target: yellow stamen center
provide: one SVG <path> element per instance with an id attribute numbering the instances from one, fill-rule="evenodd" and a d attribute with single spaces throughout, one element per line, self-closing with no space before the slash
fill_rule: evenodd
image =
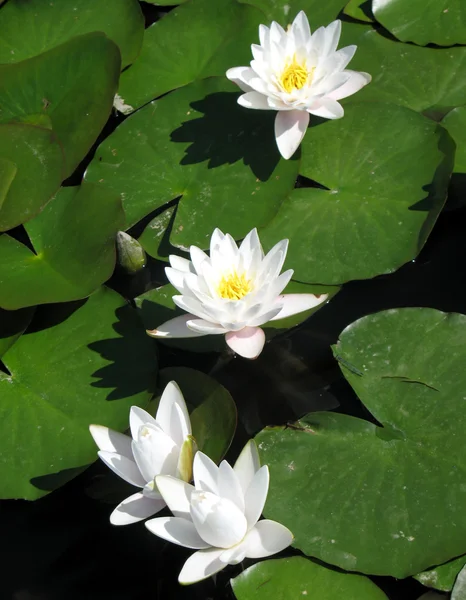
<path id="1" fill-rule="evenodd" d="M 296 89 L 302 89 L 307 82 L 310 74 L 307 70 L 304 65 L 298 63 L 294 55 L 292 61 L 287 63 L 283 71 L 279 81 L 284 90 L 289 93 Z"/>
<path id="2" fill-rule="evenodd" d="M 218 292 L 220 297 L 232 300 L 240 300 L 250 292 L 252 288 L 251 280 L 246 279 L 245 273 L 239 274 L 237 272 L 233 272 L 225 276 L 223 276 L 218 285 Z"/>

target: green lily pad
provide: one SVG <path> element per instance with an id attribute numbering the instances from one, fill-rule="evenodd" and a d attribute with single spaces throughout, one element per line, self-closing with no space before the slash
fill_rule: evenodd
<path id="1" fill-rule="evenodd" d="M 466 383 L 463 366 L 466 359 L 466 317 L 425 308 L 389 310 L 360 319 L 344 330 L 334 351 L 346 378 L 379 425 L 343 414 L 311 413 L 291 427 L 267 428 L 257 436 L 262 462 L 270 466 L 271 486 L 265 510 L 266 517 L 281 521 L 294 532 L 296 546 L 309 555 L 347 570 L 404 578 L 435 564 L 441 564 L 466 551 L 466 529 L 464 471 L 466 452 L 463 435 L 466 419 L 463 409 Z"/>
<path id="2" fill-rule="evenodd" d="M 426 587 L 430 587 L 440 591 L 449 592 L 453 589 L 454 584 L 458 574 L 466 564 L 466 554 L 436 567 L 422 572 L 413 577 Z"/>
<path id="3" fill-rule="evenodd" d="M 416 256 L 426 240 L 445 201 L 454 152 L 452 141 L 444 129 L 422 116 L 397 105 L 361 103 L 347 106 L 345 118 L 311 127 L 303 140 L 300 173 L 324 187 L 295 189 L 282 205 L 277 214 L 259 234 L 268 248 L 281 236 L 291 239 L 286 265 L 295 270 L 295 278 L 301 281 L 336 284 L 353 279 L 362 279 L 393 271 Z"/>
<path id="4" fill-rule="evenodd" d="M 238 238 L 243 237 L 254 227 L 265 223 L 271 218 L 294 185 L 298 167 L 297 160 L 287 161 L 281 159 L 276 146 L 273 130 L 274 113 L 270 111 L 251 111 L 238 105 L 236 87 L 225 78 L 212 78 L 182 88 L 145 107 L 130 117 L 110 136 L 99 147 L 86 173 L 86 181 L 98 182 L 122 195 L 128 228 L 148 214 L 180 196 L 170 242 L 183 250 L 193 244 L 205 248 L 215 227 L 219 227 Z"/>
<path id="5" fill-rule="evenodd" d="M 368 72 L 372 75 L 372 82 L 357 93 L 356 100 L 383 101 L 395 103 L 429 115 L 438 120 L 450 110 L 465 103 L 466 93 L 466 47 L 459 47 L 443 49 L 431 48 L 422 48 L 414 45 L 400 43 L 382 35 L 367 25 L 344 23 L 342 30 L 342 37 L 340 45 L 357 44 L 357 51 L 350 64 L 351 69 Z"/>
<path id="6" fill-rule="evenodd" d="M 387 596 L 369 578 L 359 575 L 339 572 L 302 557 L 297 556 L 289 558 L 266 560 L 252 566 L 230 581 L 237 600 L 287 600 L 305 598 L 309 600 L 374 600 L 387 600 Z"/>
<path id="7" fill-rule="evenodd" d="M 64 156 L 55 134 L 48 129 L 25 124 L 0 124 L 0 231 L 6 231 L 30 219 L 44 207 L 59 187 L 63 177 L 64 167 Z"/>
<path id="8" fill-rule="evenodd" d="M 258 26 L 265 18 L 261 12 L 236 0 L 193 0 L 173 10 L 146 30 L 141 54 L 135 64 L 123 73 L 120 82 L 119 95 L 126 108 L 122 109 L 125 113 L 133 111 L 154 98 L 199 79 L 214 76 L 224 76 L 228 68 L 249 63 L 252 57 L 250 47 L 258 38 Z"/>
<path id="9" fill-rule="evenodd" d="M 26 120 L 32 115 L 46 115 L 50 118 L 53 130 L 62 146 L 65 154 L 66 164 L 63 177 L 69 176 L 87 153 L 105 124 L 112 109 L 114 96 L 117 90 L 121 60 L 118 47 L 102 33 L 92 33 L 77 37 L 40 55 L 15 64 L 0 64 L 0 123 Z"/>
<path id="10" fill-rule="evenodd" d="M 372 4 L 371 0 L 349 0 L 345 7 L 343 11 L 344 14 L 353 18 L 354 19 L 364 22 L 371 23 L 375 21 L 372 11 Z"/>
<path id="11" fill-rule="evenodd" d="M 454 109 L 445 116 L 441 122 L 442 126 L 449 132 L 456 144 L 455 162 L 449 192 L 449 198 L 453 197 L 458 203 L 464 203 L 465 199 L 466 179 L 466 106 L 462 106 Z"/>
<path id="12" fill-rule="evenodd" d="M 2 459 L 0 469 L 0 498 L 36 499 L 75 475 L 77 469 L 96 459 L 96 448 L 88 429 L 89 423 L 98 423 L 121 431 L 127 428 L 130 405 L 146 406 L 153 391 L 152 386 L 156 371 L 156 362 L 151 346 L 134 310 L 115 292 L 102 288 L 85 301 L 38 308 L 32 325 L 4 355 L 2 359 L 10 374 L 0 373 L 1 405 L 0 433 L 2 441 Z"/>
<path id="13" fill-rule="evenodd" d="M 160 383 L 159 387 L 162 391 L 167 383 L 172 380 L 176 381 L 180 388 L 186 401 L 190 414 L 192 429 L 198 448 L 210 457 L 213 461 L 218 463 L 226 453 L 231 443 L 236 429 L 237 417 L 236 406 L 230 394 L 223 386 L 207 375 L 193 369 L 182 367 L 170 367 L 160 371 Z"/>
<path id="14" fill-rule="evenodd" d="M 146 252 L 154 258 L 167 262 L 170 254 L 176 253 L 178 249 L 171 245 L 169 240 L 176 212 L 176 206 L 171 205 L 163 210 L 147 224 L 138 240 Z"/>
<path id="15" fill-rule="evenodd" d="M 122 68 L 132 63 L 136 59 L 142 44 L 144 29 L 144 18 L 137 0 L 74 0 L 56 0 L 49 2 L 42 0 L 10 0 L 0 14 L 0 63 L 15 63 L 32 57 L 47 51 L 79 35 L 100 31 L 117 44 L 120 50 L 122 59 Z"/>
<path id="16" fill-rule="evenodd" d="M 321 0 L 242 0 L 243 2 L 254 6 L 262 10 L 266 17 L 262 22 L 268 26 L 273 19 L 285 27 L 293 20 L 298 13 L 302 10 L 306 13 L 309 20 L 312 32 L 320 26 L 326 26 L 332 21 L 336 19 L 348 0 L 327 0 L 324 2 Z M 255 44 L 255 39 L 250 42 Z"/>
<path id="17" fill-rule="evenodd" d="M 457 44 L 466 44 L 466 6 L 461 2 L 452 2 L 448 0 L 392 0 L 373 0 L 372 8 L 375 18 L 395 37 L 404 42 L 413 42 L 419 45 L 424 46 L 430 43 L 442 46 L 451 46 Z"/>
<path id="18" fill-rule="evenodd" d="M 29 307 L 27 308 L 15 311 L 7 311 L 0 308 L 0 359 L 22 334 L 28 326 L 33 316 L 35 309 L 34 307 Z"/>
<path id="19" fill-rule="evenodd" d="M 100 186 L 85 184 L 80 188 L 62 188 L 41 214 L 27 224 L 26 228 L 35 252 L 7 234 L 0 236 L 0 306 L 10 310 L 38 304 L 76 300 L 87 296 L 109 278 L 115 266 L 115 235 L 122 225 L 124 219 L 119 196 Z"/>

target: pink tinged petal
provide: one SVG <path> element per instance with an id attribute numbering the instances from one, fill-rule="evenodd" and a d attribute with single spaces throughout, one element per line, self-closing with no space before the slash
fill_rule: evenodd
<path id="1" fill-rule="evenodd" d="M 184 272 L 188 273 L 194 271 L 191 261 L 179 256 L 175 255 L 169 255 L 169 260 L 170 266 L 174 269 Z"/>
<path id="2" fill-rule="evenodd" d="M 176 444 L 180 447 L 187 436 L 191 434 L 191 426 L 190 419 L 186 404 L 182 393 L 178 385 L 175 381 L 170 381 L 166 386 L 162 394 L 156 414 L 156 421 L 161 426 L 165 433 L 171 437 Z"/>
<path id="3" fill-rule="evenodd" d="M 226 566 L 224 562 L 220 561 L 219 557 L 223 553 L 223 549 L 211 548 L 204 550 L 200 550 L 194 553 L 185 563 L 179 575 L 178 582 L 183 585 L 189 585 L 203 580 L 213 575 L 221 570 Z"/>
<path id="4" fill-rule="evenodd" d="M 163 499 L 173 514 L 178 517 L 190 520 L 190 503 L 191 495 L 195 488 L 192 485 L 174 477 L 164 475 L 156 476 L 156 485 Z"/>
<path id="5" fill-rule="evenodd" d="M 290 159 L 299 146 L 306 132 L 309 122 L 309 115 L 306 111 L 296 110 L 290 111 L 282 111 L 278 112 L 275 121 L 275 135 L 278 148 L 281 155 L 286 159 Z"/>
<path id="6" fill-rule="evenodd" d="M 342 85 L 338 88 L 333 91 L 328 95 L 331 99 L 335 100 L 339 100 L 347 97 L 357 92 L 371 81 L 372 77 L 368 73 L 346 70 L 344 74 L 350 74 L 349 79 Z"/>
<path id="7" fill-rule="evenodd" d="M 268 466 L 264 465 L 258 470 L 249 486 L 245 495 L 245 514 L 248 524 L 248 530 L 255 526 L 261 515 L 266 501 L 269 485 L 269 473 Z"/>
<path id="8" fill-rule="evenodd" d="M 128 436 L 103 426 L 97 425 L 90 425 L 89 428 L 91 434 L 100 451 L 103 451 L 116 453 L 131 459 L 133 458 L 131 448 L 131 438 Z"/>
<path id="9" fill-rule="evenodd" d="M 186 314 L 174 318 L 161 325 L 156 329 L 152 330 L 147 330 L 147 334 L 152 337 L 161 339 L 198 337 L 204 335 L 204 334 L 195 331 L 187 327 L 187 322 L 196 317 L 191 314 Z"/>
<path id="10" fill-rule="evenodd" d="M 323 118 L 332 119 L 338 119 L 344 117 L 344 109 L 337 101 L 327 97 L 321 99 L 319 108 L 311 108 L 307 109 L 309 113 Z"/>
<path id="11" fill-rule="evenodd" d="M 220 325 L 206 321 L 202 319 L 195 319 L 188 321 L 187 325 L 191 329 L 204 335 L 217 334 L 222 334 L 226 333 L 226 329 Z"/>
<path id="12" fill-rule="evenodd" d="M 179 454 L 179 448 L 171 437 L 147 424 L 141 427 L 139 432 L 137 441 L 133 441 L 132 446 L 133 454 L 140 471 L 146 482 L 150 481 L 158 474 L 175 475 Z"/>
<path id="13" fill-rule="evenodd" d="M 239 543 L 244 537 L 247 531 L 247 521 L 242 511 L 231 501 L 211 493 L 196 490 L 192 492 L 190 514 L 195 527 L 202 539 L 209 545 L 219 548 L 229 548 Z"/>
<path id="14" fill-rule="evenodd" d="M 279 320 L 308 310 L 326 301 L 328 297 L 328 294 L 323 294 L 318 296 L 311 294 L 284 294 L 277 299 L 277 301 L 281 302 L 283 305 L 279 313 L 270 320 Z"/>
<path id="15" fill-rule="evenodd" d="M 247 81 L 250 76 L 251 71 L 250 67 L 234 67 L 236 68 L 231 68 L 226 71 L 226 77 L 231 81 L 237 85 L 242 91 L 247 92 L 251 90 L 251 88 L 248 84 Z"/>
<path id="16" fill-rule="evenodd" d="M 142 408 L 136 406 L 132 406 L 130 410 L 130 418 L 129 416 L 131 434 L 133 439 L 137 440 L 140 428 L 144 425 L 149 423 L 155 427 L 161 429 L 155 418 Z M 131 455 L 132 458 L 132 452 Z"/>
<path id="17" fill-rule="evenodd" d="M 98 454 L 102 461 L 119 476 L 126 481 L 134 486 L 142 488 L 146 483 L 135 462 L 126 457 L 116 454 L 103 451 L 99 451 Z"/>
<path id="18" fill-rule="evenodd" d="M 220 496 L 231 501 L 244 513 L 245 509 L 245 502 L 241 484 L 236 474 L 231 466 L 226 461 L 222 461 L 219 466 L 218 473 L 218 491 Z"/>
<path id="19" fill-rule="evenodd" d="M 228 345 L 235 353 L 245 358 L 252 359 L 256 359 L 261 353 L 265 343 L 265 333 L 258 327 L 253 327 L 247 326 L 238 331 L 231 331 L 226 334 L 225 338 Z"/>
<path id="20" fill-rule="evenodd" d="M 149 520 L 145 524 L 148 530 L 155 535 L 167 541 L 187 548 L 196 549 L 203 549 L 211 547 L 198 534 L 193 523 L 185 519 L 176 517 L 161 517 Z"/>
<path id="21" fill-rule="evenodd" d="M 136 493 L 123 501 L 115 508 L 110 517 L 110 522 L 114 525 L 126 525 L 138 522 L 147 518 L 155 514 L 164 508 L 166 505 L 162 499 L 156 500 L 148 498 L 141 493 Z"/>
<path id="22" fill-rule="evenodd" d="M 289 529 L 277 522 L 269 520 L 261 520 L 249 532 L 246 538 L 247 546 L 246 556 L 253 559 L 267 557 L 282 551 L 292 543 L 293 539 L 293 535 Z"/>
<path id="23" fill-rule="evenodd" d="M 253 109 L 264 110 L 271 110 L 270 106 L 269 106 L 267 97 L 261 93 L 256 91 L 252 91 L 244 94 L 238 98 L 237 102 L 242 106 Z"/>
<path id="24" fill-rule="evenodd" d="M 194 458 L 193 465 L 193 476 L 196 489 L 211 492 L 218 495 L 218 487 L 217 483 L 218 477 L 218 468 L 216 465 L 208 456 L 201 452 L 197 452 Z"/>
<path id="25" fill-rule="evenodd" d="M 260 460 L 256 444 L 254 440 L 249 440 L 240 454 L 233 468 L 233 469 L 236 474 L 242 488 L 244 494 L 246 493 L 255 475 L 260 468 Z"/>

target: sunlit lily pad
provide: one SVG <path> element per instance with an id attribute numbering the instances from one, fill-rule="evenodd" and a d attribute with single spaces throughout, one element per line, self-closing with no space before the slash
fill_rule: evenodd
<path id="1" fill-rule="evenodd" d="M 228 68 L 240 65 L 250 60 L 250 46 L 258 36 L 258 27 L 265 17 L 258 9 L 235 0 L 192 0 L 186 4 L 174 9 L 146 30 L 141 54 L 136 63 L 122 74 L 120 85 L 119 94 L 127 107 L 124 112 L 130 112 L 165 93 L 199 79 L 214 76 L 223 76 Z"/>
<path id="2" fill-rule="evenodd" d="M 430 308 L 390 310 L 363 318 L 346 327 L 333 351 L 345 376 L 378 424 L 342 414 L 330 413 L 311 413 L 291 427 L 267 428 L 257 438 L 263 462 L 270 466 L 271 486 L 265 510 L 266 517 L 281 521 L 294 532 L 296 546 L 309 555 L 348 570 L 403 578 L 464 553 L 466 549 L 466 528 L 464 472 L 466 453 L 463 434 L 466 421 L 464 407 L 466 383 L 463 366 L 466 359 L 466 317 L 458 314 L 446 314 Z"/>
<path id="3" fill-rule="evenodd" d="M 360 21 L 365 22 L 371 23 L 375 20 L 372 13 L 372 4 L 371 0 L 349 0 L 345 7 L 343 11 L 344 14 L 353 18 Z"/>
<path id="4" fill-rule="evenodd" d="M 37 124 L 37 115 L 45 115 L 50 118 L 52 128 L 64 150 L 66 162 L 63 177 L 70 175 L 87 153 L 102 129 L 110 114 L 117 89 L 121 62 L 119 50 L 116 45 L 101 33 L 91 33 L 74 38 L 66 43 L 33 58 L 14 64 L 0 64 L 0 124 L 31 119 Z"/>
<path id="5" fill-rule="evenodd" d="M 265 223 L 271 218 L 294 185 L 299 162 L 282 160 L 276 147 L 273 129 L 273 112 L 247 110 L 237 104 L 237 88 L 225 78 L 212 78 L 182 88 L 147 106 L 128 118 L 97 150 L 94 158 L 86 173 L 86 180 L 99 183 L 122 195 L 128 226 L 132 225 L 148 214 L 181 195 L 170 240 L 175 247 L 188 248 L 191 243 L 205 248 L 216 226 L 238 237 L 243 237 L 254 227 Z"/>
<path id="6" fill-rule="evenodd" d="M 38 304 L 74 300 L 86 297 L 111 276 L 115 263 L 115 234 L 122 226 L 124 217 L 119 196 L 100 186 L 86 184 L 79 188 L 63 188 L 39 215 L 25 226 L 34 248 L 34 252 L 20 242 L 6 234 L 0 236 L 0 306 L 10 310 Z"/>
<path id="7" fill-rule="evenodd" d="M 454 109 L 447 114 L 441 122 L 442 126 L 447 129 L 456 144 L 455 161 L 452 178 L 450 184 L 449 197 L 454 199 L 458 203 L 463 204 L 466 200 L 465 196 L 466 184 L 466 107 L 462 106 Z"/>
<path id="8" fill-rule="evenodd" d="M 324 2 L 321 0 L 242 0 L 246 3 L 255 6 L 263 11 L 266 17 L 263 23 L 269 25 L 273 19 L 285 27 L 294 19 L 298 12 L 302 10 L 307 14 L 312 30 L 314 30 L 321 26 L 325 26 L 335 19 L 336 19 L 348 0 L 327 0 Z"/>
<path id="9" fill-rule="evenodd" d="M 449 592 L 453 589 L 454 584 L 459 572 L 461 571 L 466 564 L 466 556 L 463 555 L 446 563 L 420 573 L 414 576 L 414 578 L 427 587 L 430 587 L 440 591 Z"/>
<path id="10" fill-rule="evenodd" d="M 360 575 L 339 572 L 302 557 L 297 556 L 288 558 L 268 560 L 253 565 L 230 581 L 235 595 L 238 600 L 286 600 L 305 598 L 309 600 L 371 600 L 387 600 L 387 596 L 369 579 Z"/>
<path id="11" fill-rule="evenodd" d="M 394 270 L 417 255 L 422 247 L 444 203 L 453 159 L 453 144 L 446 131 L 435 123 L 411 111 L 395 105 L 359 103 L 348 105 L 344 119 L 325 122 L 309 129 L 303 141 L 300 173 L 320 184 L 322 189 L 313 187 L 294 190 L 271 221 L 260 234 L 264 244 L 271 247 L 275 240 L 285 236 L 291 240 L 286 265 L 295 270 L 295 278 L 301 281 L 337 284 L 348 280 L 368 278 Z"/>
<path id="12" fill-rule="evenodd" d="M 119 46 L 122 57 L 122 67 L 126 66 L 135 60 L 141 47 L 144 29 L 144 19 L 137 0 L 60 0 L 56 1 L 32 0 L 10 0 L 0 14 L 0 63 L 10 63 L 22 61 L 47 51 L 79 35 L 99 31 L 104 33 Z"/>
<path id="13" fill-rule="evenodd" d="M 2 359 L 10 374 L 0 372 L 0 433 L 2 441 L 2 460 L 0 464 L 0 497 L 36 499 L 76 475 L 76 469 L 93 461 L 96 457 L 96 448 L 88 429 L 89 423 L 98 423 L 120 430 L 127 429 L 130 405 L 146 406 L 152 393 L 156 367 L 156 361 L 151 346 L 134 310 L 115 292 L 102 288 L 85 301 L 42 307 L 37 311 L 32 325 L 4 355 Z"/>
<path id="14" fill-rule="evenodd" d="M 372 0 L 372 9 L 375 17 L 390 33 L 403 42 L 413 42 L 422 46 L 432 43 L 442 46 L 451 46 L 457 44 L 466 44 L 466 6 L 462 1 L 453 2 L 446 0 Z"/>

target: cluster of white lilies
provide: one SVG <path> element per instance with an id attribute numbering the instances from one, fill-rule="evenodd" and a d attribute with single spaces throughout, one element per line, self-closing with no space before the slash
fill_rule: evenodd
<path id="1" fill-rule="evenodd" d="M 114 525 L 131 524 L 149 517 L 167 506 L 174 516 L 153 518 L 145 523 L 149 531 L 166 540 L 197 551 L 188 558 L 179 576 L 179 583 L 190 584 L 202 580 L 216 573 L 229 564 L 237 564 L 245 558 L 262 558 L 280 552 L 292 542 L 293 536 L 286 527 L 272 520 L 259 520 L 267 497 L 269 482 L 268 466 L 260 466 L 258 452 L 254 441 L 248 441 L 233 468 L 224 460 L 219 467 L 207 456 L 196 449 L 187 408 L 182 393 L 173 380 L 164 389 L 155 418 L 139 407 L 132 407 L 130 413 L 131 437 L 98 425 L 90 425 L 90 431 L 99 449 L 99 457 L 118 475 L 129 483 L 142 489 L 119 504 L 109 518 Z M 195 485 L 189 483 L 192 477 Z"/>
<path id="2" fill-rule="evenodd" d="M 141 490 L 120 503 L 109 518 L 114 525 L 130 524 L 150 517 L 167 506 L 174 516 L 154 518 L 145 522 L 149 531 L 166 540 L 197 551 L 187 560 L 179 576 L 180 583 L 189 584 L 209 577 L 229 564 L 236 564 L 246 558 L 261 558 L 280 552 L 292 542 L 292 532 L 275 521 L 259 520 L 267 497 L 269 482 L 268 466 L 260 467 L 258 452 L 253 441 L 248 442 L 233 468 L 224 460 L 218 468 L 208 456 L 197 450 L 185 401 L 176 383 L 170 381 L 162 395 L 156 417 L 137 407 L 132 407 L 130 413 L 131 438 L 102 426 L 90 425 L 90 431 L 99 448 L 99 456 L 116 474 Z M 180 294 L 173 296 L 174 303 L 186 312 L 147 333 L 155 338 L 178 338 L 223 334 L 230 349 L 248 359 L 257 358 L 265 343 L 263 324 L 308 310 L 324 302 L 327 295 L 299 294 L 281 294 L 293 275 L 292 269 L 280 274 L 286 257 L 288 241 L 282 240 L 265 256 L 256 229 L 248 234 L 239 247 L 231 236 L 216 229 L 211 238 L 209 255 L 197 247 L 190 246 L 190 260 L 170 255 L 170 267 L 166 268 L 167 277 Z M 301 11 L 287 31 L 273 21 L 271 28 L 261 25 L 259 29 L 260 45 L 252 45 L 253 59 L 248 67 L 237 67 L 229 70 L 226 75 L 245 92 L 237 101 L 247 108 L 279 111 L 274 124 L 278 149 L 286 160 L 292 156 L 303 139 L 311 114 L 330 119 L 342 118 L 344 112 L 338 101 L 354 93 L 370 82 L 370 75 L 345 69 L 357 49 L 355 45 L 337 50 L 341 29 L 340 20 L 311 33 L 306 15 Z"/>

